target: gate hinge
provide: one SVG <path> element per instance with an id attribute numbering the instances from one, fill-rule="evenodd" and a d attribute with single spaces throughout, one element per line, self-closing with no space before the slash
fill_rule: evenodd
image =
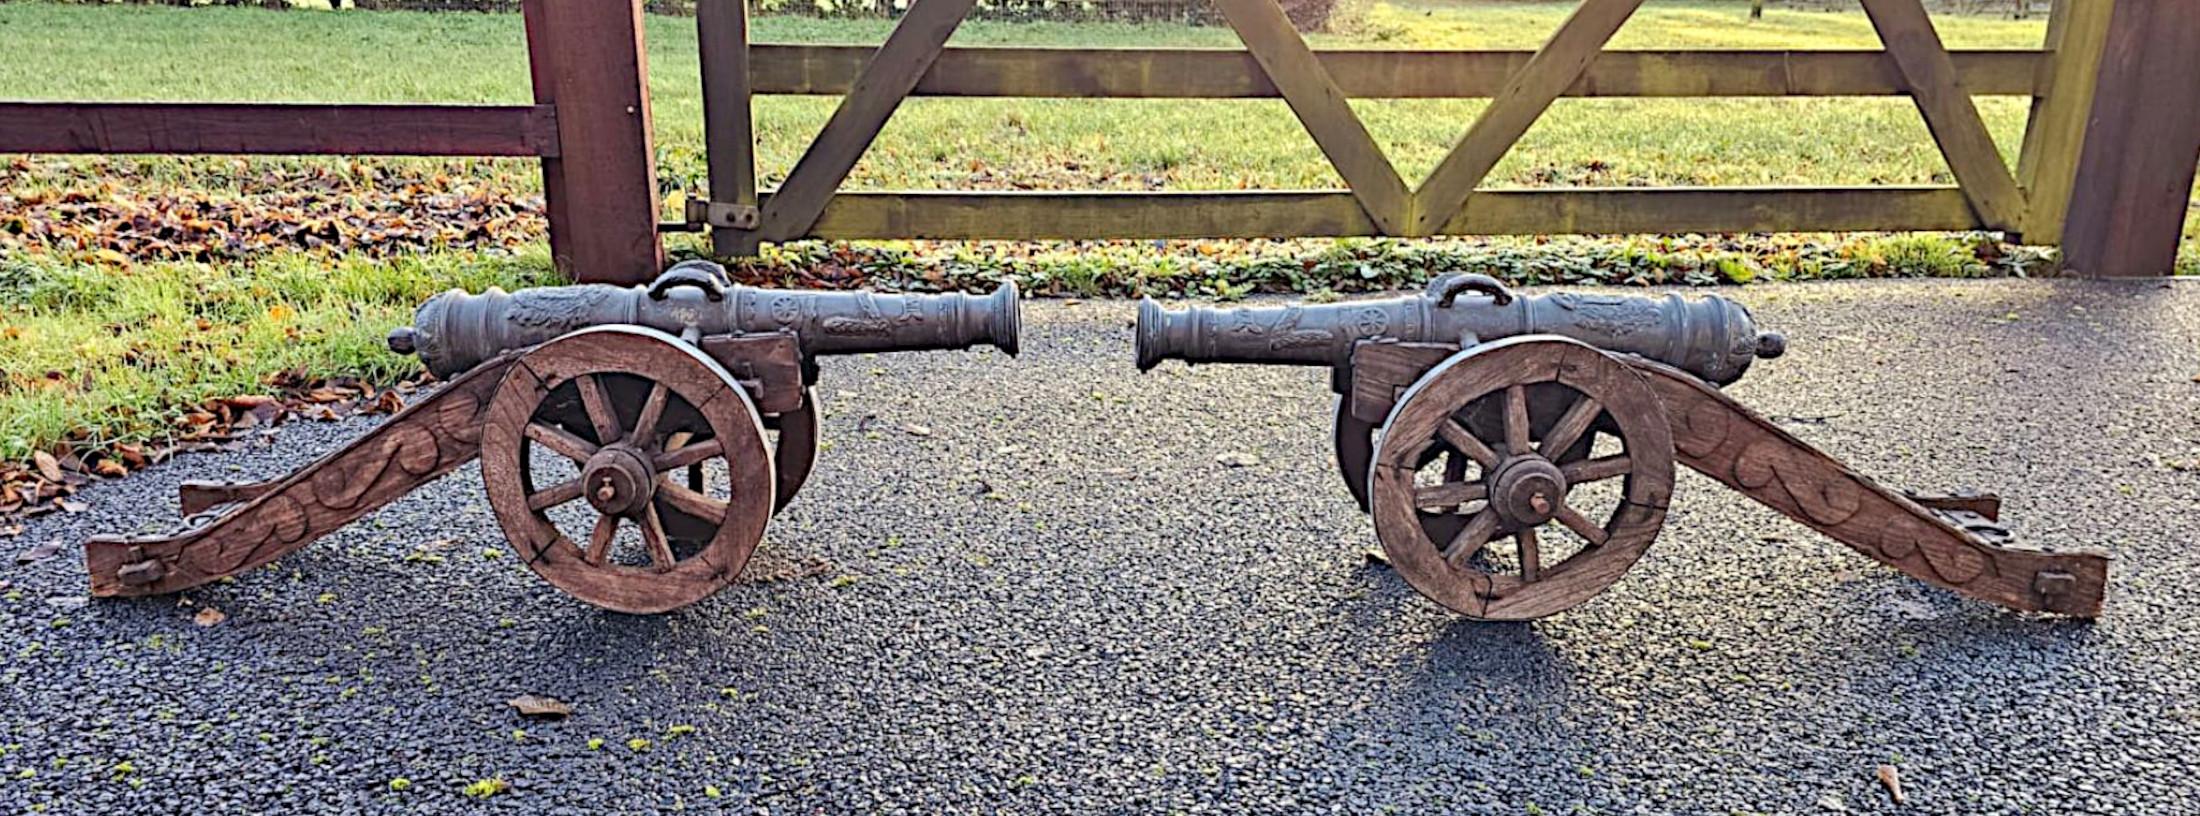
<path id="1" fill-rule="evenodd" d="M 743 230 L 754 230 L 760 225 L 761 217 L 760 209 L 756 206 L 689 198 L 685 200 L 684 217 L 689 224 L 700 226 L 704 225 Z"/>

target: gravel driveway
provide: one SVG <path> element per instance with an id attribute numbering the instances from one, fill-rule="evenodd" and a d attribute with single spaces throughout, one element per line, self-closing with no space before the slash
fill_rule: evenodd
<path id="1" fill-rule="evenodd" d="M 2113 551 L 2107 617 L 2093 624 L 2015 615 L 1917 583 L 1686 472 L 1660 542 L 1614 589 L 1571 612 L 1527 625 L 1457 620 L 1364 558 L 1374 534 L 1331 471 L 1324 370 L 1170 365 L 1141 376 L 1130 365 L 1129 303 L 1029 303 L 1021 359 L 985 352 L 836 359 L 825 363 L 826 451 L 808 489 L 774 524 L 746 582 L 674 615 L 630 618 L 563 597 L 511 558 L 470 467 L 269 568 L 176 597 L 88 603 L 77 553 L 0 568 L 0 810 L 60 813 L 277 812 L 881 812 L 2066 813 L 2200 813 L 2200 547 L 2200 284 L 2003 281 L 1766 285 L 1735 290 L 1792 348 L 1730 390 L 1795 433 L 1898 487 L 2000 489 L 2019 541 Z M 180 480 L 277 475 L 364 431 L 357 423 L 293 426 L 236 452 L 192 456 L 86 493 L 89 512 L 40 518 L 0 550 L 170 524 Z M 523 722 L 505 702 L 520 694 L 551 695 L 576 708 L 563 722 Z M 1873 774 L 1897 765 L 1909 805 L 1895 807 Z M 206 607 L 228 616 L 210 628 L 192 621 Z"/>

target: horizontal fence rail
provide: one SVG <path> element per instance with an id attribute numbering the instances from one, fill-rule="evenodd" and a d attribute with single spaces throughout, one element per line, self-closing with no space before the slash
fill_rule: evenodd
<path id="1" fill-rule="evenodd" d="M 0 102 L 0 153 L 387 155 L 556 157 L 560 154 L 555 107 L 548 105 L 486 106 L 482 105 L 254 103 L 63 102 Z"/>
<path id="2" fill-rule="evenodd" d="M 874 239 L 992 240 L 1261 238 L 1279 236 L 1368 236 L 1382 233 L 1348 191 L 1100 192 L 894 192 L 842 191 L 832 198 L 805 237 L 841 240 Z M 1778 232 L 1830 232 L 1876 230 L 1893 221 L 1918 230 L 1967 230 L 1980 226 L 1960 189 L 1954 186 L 1860 187 L 1571 188 L 1475 191 L 1440 233 L 1468 235 Z"/>
<path id="3" fill-rule="evenodd" d="M 960 47 L 943 49 L 912 90 L 913 96 L 1067 98 L 1274 98 L 1282 95 L 1249 51 L 1233 49 Z M 1562 95 L 1576 97 L 1803 97 L 1907 95 L 1913 89 L 1892 57 L 1879 50 L 1644 50 L 1603 52 Z M 1484 98 L 1494 96 L 1533 57 L 1533 51 L 1450 51 L 1340 50 L 1313 52 L 1344 95 L 1355 98 Z M 765 95 L 845 95 L 876 48 L 868 46 L 756 44 L 749 47 L 753 93 Z M 1952 50 L 1959 83 L 1973 95 L 2032 95 L 2039 89 L 2043 50 Z"/>

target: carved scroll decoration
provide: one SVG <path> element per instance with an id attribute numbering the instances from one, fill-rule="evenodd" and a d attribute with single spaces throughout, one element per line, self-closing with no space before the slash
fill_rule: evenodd
<path id="1" fill-rule="evenodd" d="M 203 492 L 226 490 L 253 498 L 180 533 L 165 536 L 99 537 L 86 542 L 86 561 L 95 596 L 146 595 L 175 592 L 263 565 L 297 550 L 467 462 L 477 456 L 485 407 L 512 360 L 508 355 L 475 368 L 431 396 L 404 409 L 364 437 L 274 483 L 220 488 L 186 488 Z"/>

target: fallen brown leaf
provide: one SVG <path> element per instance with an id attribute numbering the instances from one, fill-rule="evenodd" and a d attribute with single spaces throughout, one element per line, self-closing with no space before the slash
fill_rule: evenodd
<path id="1" fill-rule="evenodd" d="M 63 476 L 59 462 L 52 454 L 42 451 L 33 451 L 33 461 L 40 475 L 49 481 L 58 482 L 62 480 Z"/>
<path id="2" fill-rule="evenodd" d="M 16 565 L 25 565 L 45 560 L 59 553 L 62 548 L 62 543 L 58 540 L 53 540 L 33 547 L 18 554 L 15 559 Z"/>
<path id="3" fill-rule="evenodd" d="M 1895 765 L 1878 765 L 1876 772 L 1876 778 L 1888 792 L 1893 803 L 1897 805 L 1905 804 L 1906 798 L 1901 788 L 1899 772 Z"/>
<path id="4" fill-rule="evenodd" d="M 1215 461 L 1227 468 L 1241 468 L 1254 466 L 1259 463 L 1258 457 L 1250 453 L 1234 452 L 1217 455 Z"/>
<path id="5" fill-rule="evenodd" d="M 119 478 L 128 475 L 128 469 L 119 459 L 107 458 L 99 461 L 94 467 L 95 474 L 105 478 Z"/>
<path id="6" fill-rule="evenodd" d="M 371 410 L 365 412 L 370 413 L 393 414 L 401 410 L 404 406 L 402 397 L 393 391 L 384 391 L 376 399 Z"/>
<path id="7" fill-rule="evenodd" d="M 201 627 L 211 627 L 219 624 L 226 620 L 227 615 L 215 607 L 207 606 L 200 609 L 192 618 L 193 623 Z"/>
<path id="8" fill-rule="evenodd" d="M 551 697 L 528 694 L 513 698 L 506 703 L 513 708 L 523 717 L 545 719 L 562 719 L 571 715 L 573 710 L 570 705 Z"/>

